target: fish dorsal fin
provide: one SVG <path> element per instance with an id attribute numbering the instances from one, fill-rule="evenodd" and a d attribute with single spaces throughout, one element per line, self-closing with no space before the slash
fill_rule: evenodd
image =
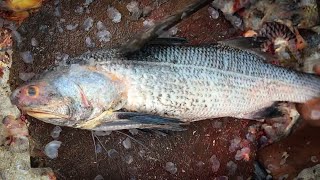
<path id="1" fill-rule="evenodd" d="M 146 44 L 149 45 L 182 45 L 188 43 L 187 39 L 178 37 L 170 37 L 166 38 L 156 38 L 152 40 L 151 40 Z"/>
<path id="2" fill-rule="evenodd" d="M 213 0 L 199 0 L 191 4 L 174 14 L 160 21 L 145 31 L 137 35 L 131 39 L 121 47 L 120 46 L 120 51 L 125 54 L 134 52 L 142 48 L 146 43 L 155 38 L 156 38 L 165 31 L 170 29 L 170 28 L 174 26 L 187 17 L 198 11 L 200 9 L 210 3 Z"/>
<path id="3" fill-rule="evenodd" d="M 236 37 L 238 38 L 229 39 L 221 41 L 218 41 L 219 44 L 222 44 L 246 50 L 249 49 L 253 49 L 260 48 L 263 43 L 267 40 L 265 37 Z"/>

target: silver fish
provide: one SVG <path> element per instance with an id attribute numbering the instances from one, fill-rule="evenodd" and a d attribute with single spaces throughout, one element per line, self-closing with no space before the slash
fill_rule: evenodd
<path id="1" fill-rule="evenodd" d="M 149 46 L 128 55 L 124 55 L 116 49 L 98 51 L 85 54 L 77 58 L 71 59 L 69 65 L 57 67 L 40 77 L 15 90 L 12 95 L 12 101 L 23 111 L 29 115 L 44 121 L 58 125 L 97 130 L 114 130 L 136 128 L 158 128 L 179 129 L 179 124 L 200 120 L 227 116 L 231 117 L 249 119 L 258 119 L 263 118 L 264 112 L 276 102 L 288 101 L 298 103 L 303 103 L 313 98 L 320 96 L 320 77 L 279 67 L 265 63 L 265 58 L 255 53 L 237 48 L 219 44 L 207 46 Z"/>

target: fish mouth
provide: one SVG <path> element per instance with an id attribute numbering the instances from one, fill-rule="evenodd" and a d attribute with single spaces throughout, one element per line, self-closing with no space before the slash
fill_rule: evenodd
<path id="1" fill-rule="evenodd" d="M 30 116 L 31 116 L 38 119 L 70 119 L 70 116 L 61 114 L 54 113 L 49 111 L 36 109 L 31 109 L 27 108 L 29 109 L 24 108 L 23 111 L 24 112 Z"/>

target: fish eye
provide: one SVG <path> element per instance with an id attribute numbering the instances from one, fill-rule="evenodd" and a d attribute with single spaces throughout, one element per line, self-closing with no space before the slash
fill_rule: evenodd
<path id="1" fill-rule="evenodd" d="M 27 90 L 27 95 L 31 97 L 35 97 L 39 94 L 39 90 L 38 87 L 37 87 L 33 85 L 32 85 L 28 87 Z"/>

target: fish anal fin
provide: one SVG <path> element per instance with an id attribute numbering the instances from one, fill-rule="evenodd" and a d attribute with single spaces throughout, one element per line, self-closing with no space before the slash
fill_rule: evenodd
<path id="1" fill-rule="evenodd" d="M 273 118 L 280 117 L 287 113 L 285 108 L 284 107 L 283 103 L 276 102 L 269 105 L 265 106 L 255 111 L 243 115 L 240 117 L 244 119 L 257 120 L 261 120 Z"/>

